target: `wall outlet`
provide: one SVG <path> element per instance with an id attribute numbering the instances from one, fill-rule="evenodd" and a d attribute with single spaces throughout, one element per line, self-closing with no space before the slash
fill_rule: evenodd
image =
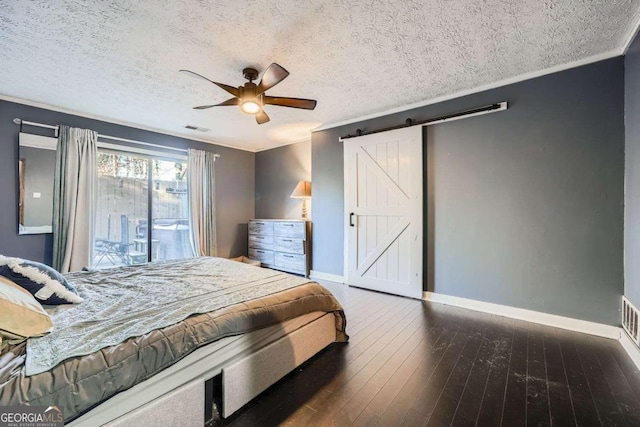
<path id="1" fill-rule="evenodd" d="M 37 199 L 41 198 L 41 193 L 39 192 L 34 192 L 33 194 L 33 198 Z"/>

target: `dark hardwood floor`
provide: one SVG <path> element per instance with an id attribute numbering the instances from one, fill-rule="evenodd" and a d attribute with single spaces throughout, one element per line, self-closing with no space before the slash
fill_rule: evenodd
<path id="1" fill-rule="evenodd" d="M 233 427 L 281 425 L 298 426 L 471 426 L 516 426 L 575 425 L 640 426 L 640 374 L 617 341 L 582 334 L 454 307 L 388 295 L 326 283 L 343 305 L 347 315 L 349 344 L 334 344 L 266 391 L 224 423 Z"/>

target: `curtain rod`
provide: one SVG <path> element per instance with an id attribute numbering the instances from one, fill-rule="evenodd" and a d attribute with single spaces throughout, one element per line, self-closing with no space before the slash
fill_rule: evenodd
<path id="1" fill-rule="evenodd" d="M 169 150 L 177 151 L 182 153 L 187 154 L 188 150 L 173 147 L 169 147 L 135 140 L 110 136 L 108 135 L 98 134 L 99 138 L 107 139 L 124 142 Z M 51 125 L 34 122 L 26 121 L 19 118 L 14 118 L 13 121 L 15 124 L 32 126 L 44 128 L 51 129 L 55 130 L 55 136 L 58 136 L 59 125 Z M 215 152 L 214 157 L 214 161 L 221 156 Z"/>
<path id="2" fill-rule="evenodd" d="M 357 129 L 355 135 L 349 134 L 340 138 L 340 142 L 346 139 L 367 135 L 418 125 L 429 125 L 451 121 L 489 113 L 505 110 L 507 109 L 507 103 L 505 100 L 504 102 L 496 103 L 472 109 L 446 115 L 435 118 L 420 121 L 416 121 L 410 118 L 406 119 L 404 124 L 368 131 L 362 131 L 361 129 Z"/>

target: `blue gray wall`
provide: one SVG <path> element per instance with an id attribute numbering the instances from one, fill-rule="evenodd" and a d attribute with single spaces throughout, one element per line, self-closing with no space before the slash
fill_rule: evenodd
<path id="1" fill-rule="evenodd" d="M 255 210 L 256 218 L 273 219 L 285 218 L 294 219 L 301 217 L 301 211 L 302 199 L 291 199 L 290 196 L 299 180 L 311 181 L 311 141 L 308 141 L 289 145 L 256 153 L 255 161 L 256 165 L 255 180 L 256 202 Z M 307 201 L 308 216 L 311 214 L 311 201 Z"/>
<path id="2" fill-rule="evenodd" d="M 640 37 L 636 37 L 625 58 L 625 179 L 626 183 L 625 206 L 625 295 L 635 306 L 640 307 Z"/>
<path id="3" fill-rule="evenodd" d="M 430 232 L 426 237 L 429 291 L 609 324 L 618 324 L 620 297 L 623 291 L 624 75 L 623 58 L 616 58 L 468 96 L 392 115 L 314 133 L 312 137 L 312 177 L 314 193 L 313 218 L 314 222 L 313 259 L 314 271 L 343 275 L 343 152 L 339 136 L 402 123 L 409 117 L 420 120 L 500 101 L 510 102 L 507 111 L 432 126 L 427 129 L 427 185 L 430 190 Z"/>
<path id="4" fill-rule="evenodd" d="M 254 217 L 255 207 L 254 189 L 255 153 L 247 152 L 110 123 L 0 100 L 0 193 L 0 254 L 20 257 L 42 262 L 50 263 L 52 246 L 51 235 L 17 235 L 18 212 L 17 205 L 18 195 L 17 172 L 19 127 L 11 121 L 16 117 L 30 121 L 51 124 L 61 124 L 92 129 L 102 134 L 180 148 L 194 148 L 211 151 L 221 154 L 220 160 L 216 162 L 216 186 L 217 228 L 219 256 L 226 257 L 242 255 L 247 253 L 247 221 Z M 53 136 L 52 131 L 32 127 L 27 130 L 31 133 Z"/>

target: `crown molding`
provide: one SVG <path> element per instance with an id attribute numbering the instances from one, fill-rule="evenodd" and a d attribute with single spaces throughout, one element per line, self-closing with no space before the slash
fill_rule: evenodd
<path id="1" fill-rule="evenodd" d="M 466 96 L 559 72 L 624 55 L 640 30 L 640 18 L 628 36 L 622 48 L 613 50 L 583 59 L 506 79 L 497 82 L 418 102 L 354 118 L 341 121 L 325 123 L 316 128 L 311 130 L 311 133 L 322 131 L 346 125 L 360 122 L 442 102 Z M 77 116 L 92 119 L 143 130 L 233 149 L 255 153 L 307 141 L 309 139 L 263 146 L 255 149 L 189 136 L 179 133 L 102 116 L 78 111 L 62 107 L 0 94 L 0 100 L 21 104 Z"/>
<path id="2" fill-rule="evenodd" d="M 179 133 L 129 122 L 89 113 L 86 113 L 62 107 L 44 103 L 14 97 L 2 94 L 0 94 L 0 100 L 6 101 L 48 110 L 95 120 L 103 121 L 109 123 L 132 128 L 181 138 L 187 140 L 205 143 L 238 150 L 256 153 L 254 149 L 227 144 L 205 139 L 189 136 Z"/>
<path id="3" fill-rule="evenodd" d="M 273 149 L 280 148 L 285 146 L 292 145 L 305 142 L 310 142 L 312 138 L 308 137 L 310 138 L 306 138 L 291 142 L 288 142 L 280 143 L 270 146 L 266 146 L 259 148 L 255 149 L 255 153 L 266 151 Z"/>
<path id="4" fill-rule="evenodd" d="M 626 54 L 631 46 L 637 35 L 640 30 L 640 15 L 637 22 L 632 28 L 626 39 L 626 40 L 621 49 L 620 54 L 621 55 L 626 55 Z"/>
<path id="5" fill-rule="evenodd" d="M 523 74 L 515 77 L 504 79 L 500 81 L 457 92 L 452 94 L 438 97 L 423 101 L 418 102 L 347 120 L 323 124 L 311 131 L 312 133 L 326 130 L 342 126 L 406 111 L 413 109 L 446 101 L 489 90 L 528 80 L 566 70 L 617 57 L 623 55 L 619 49 L 615 49 L 604 53 L 583 59 L 533 72 Z"/>

